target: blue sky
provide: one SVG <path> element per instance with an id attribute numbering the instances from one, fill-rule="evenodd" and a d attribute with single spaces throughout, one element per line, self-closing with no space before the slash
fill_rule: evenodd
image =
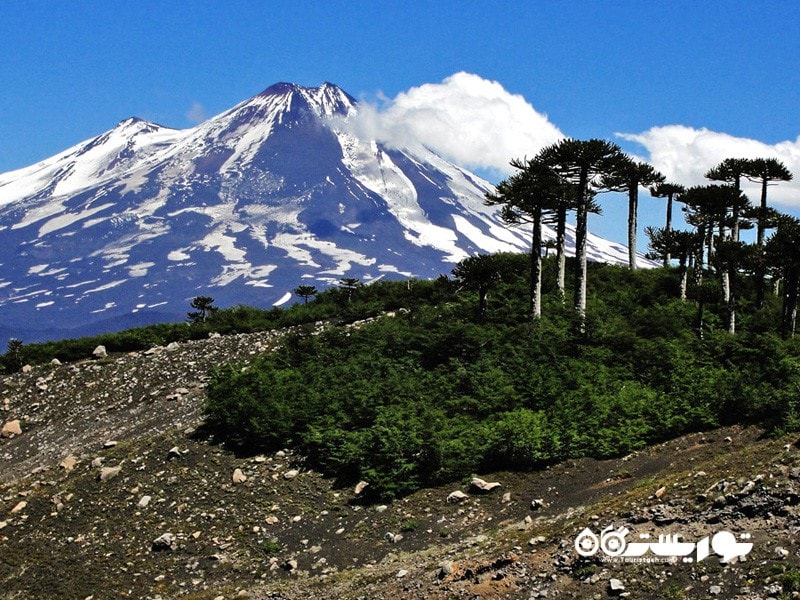
<path id="1" fill-rule="evenodd" d="M 328 80 L 387 114 L 401 105 L 417 107 L 432 90 L 439 111 L 462 103 L 458 94 L 498 93 L 503 97 L 488 121 L 461 110 L 456 117 L 489 144 L 517 128 L 537 130 L 546 127 L 570 137 L 612 139 L 686 184 L 701 183 L 702 172 L 726 156 L 770 153 L 800 168 L 800 3 L 793 1 L 640 1 L 420 2 L 308 1 L 304 2 L 107 0 L 63 2 L 33 0 L 0 4 L 0 172 L 26 166 L 109 129 L 121 120 L 134 115 L 176 128 L 190 127 L 200 118 L 212 116 L 282 80 L 313 86 Z M 594 231 L 621 241 L 625 223 L 622 202 L 604 202 L 605 216 L 592 221 Z M 800 183 L 776 187 L 777 208 L 794 211 L 800 204 Z M 643 200 L 642 223 L 660 223 L 662 204 Z M 540 117 L 536 124 L 505 123 L 504 100 L 516 105 L 517 118 Z M 460 158 L 485 174 L 503 175 L 497 162 L 480 165 L 481 156 Z M 540 148 L 523 140 L 507 151 L 531 156 Z M 451 75 L 471 74 L 456 85 Z M 522 100 L 531 111 L 518 110 Z"/>

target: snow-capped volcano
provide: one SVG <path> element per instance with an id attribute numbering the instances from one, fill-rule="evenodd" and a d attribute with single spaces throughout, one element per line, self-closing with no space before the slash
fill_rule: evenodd
<path id="1" fill-rule="evenodd" d="M 291 301 L 291 290 L 303 282 L 323 287 L 344 277 L 355 277 L 366 283 L 385 276 L 434 277 L 450 271 L 456 262 L 473 253 L 528 250 L 526 234 L 509 229 L 482 200 L 492 185 L 430 151 L 398 149 L 352 134 L 347 121 L 359 110 L 355 99 L 328 82 L 315 89 L 282 82 L 193 128 L 179 131 L 135 118 L 124 120 L 111 130 L 34 165 L 0 175 L 0 325 L 26 342 L 58 335 L 77 335 L 167 319 L 182 320 L 192 296 L 211 295 L 219 306 L 242 304 L 270 306 Z M 595 237 L 590 240 L 590 259 L 625 262 L 626 249 Z"/>

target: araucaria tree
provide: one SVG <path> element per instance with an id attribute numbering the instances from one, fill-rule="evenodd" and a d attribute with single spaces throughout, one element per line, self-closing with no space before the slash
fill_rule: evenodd
<path id="1" fill-rule="evenodd" d="M 628 157 L 624 157 L 617 162 L 615 169 L 603 176 L 601 180 L 602 187 L 612 191 L 627 192 L 628 198 L 628 247 L 629 267 L 632 271 L 637 268 L 636 259 L 638 216 L 638 192 L 640 186 L 646 187 L 661 183 L 665 180 L 665 176 L 646 163 L 639 162 Z"/>
<path id="2" fill-rule="evenodd" d="M 686 300 L 688 283 L 688 263 L 698 244 L 703 242 L 695 232 L 662 228 L 646 227 L 645 231 L 649 238 L 649 249 L 648 258 L 655 259 L 670 257 L 675 257 L 678 262 L 678 270 L 680 277 L 680 297 L 682 301 Z"/>
<path id="3" fill-rule="evenodd" d="M 771 181 L 791 181 L 793 177 L 792 174 L 782 162 L 773 158 L 760 158 L 747 161 L 746 167 L 743 173 L 750 181 L 761 183 L 760 203 L 758 213 L 757 244 L 761 246 L 764 242 L 764 236 L 768 218 L 767 201 L 767 188 Z"/>
<path id="4" fill-rule="evenodd" d="M 317 295 L 318 291 L 316 287 L 312 285 L 301 285 L 293 290 L 294 294 L 304 299 L 304 304 L 307 304 L 308 298 Z"/>
<path id="5" fill-rule="evenodd" d="M 734 198 L 738 199 L 741 195 L 741 178 L 747 173 L 750 168 L 750 160 L 738 158 L 726 158 L 720 163 L 705 173 L 705 177 L 710 180 L 726 182 L 732 186 L 734 193 Z M 731 238 L 735 241 L 739 241 L 739 216 L 740 206 L 734 203 L 732 207 L 731 224 Z"/>
<path id="6" fill-rule="evenodd" d="M 475 255 L 460 261 L 452 271 L 454 276 L 460 287 L 477 290 L 478 294 L 478 300 L 477 321 L 484 322 L 486 314 L 488 293 L 493 283 L 499 280 L 500 272 L 497 267 L 498 257 L 490 255 Z"/>
<path id="7" fill-rule="evenodd" d="M 548 216 L 555 216 L 573 190 L 570 186 L 564 184 L 556 172 L 536 157 L 528 162 L 515 160 L 510 163 L 520 171 L 496 185 L 495 192 L 486 194 L 486 205 L 502 205 L 501 216 L 508 224 L 527 223 L 531 225 L 530 311 L 533 320 L 541 318 L 541 270 L 542 224 Z"/>
<path id="8" fill-rule="evenodd" d="M 650 188 L 650 195 L 655 198 L 666 198 L 667 200 L 665 225 L 664 230 L 669 233 L 672 229 L 672 224 L 673 202 L 680 199 L 681 195 L 685 192 L 684 186 L 678 184 L 661 182 Z M 671 259 L 671 255 L 669 251 L 663 255 L 663 265 L 667 267 Z"/>
<path id="9" fill-rule="evenodd" d="M 187 316 L 190 321 L 197 323 L 202 323 L 206 322 L 210 314 L 217 311 L 217 307 L 213 306 L 214 299 L 207 296 L 197 296 L 191 301 L 190 306 L 197 310 L 187 313 Z"/>
<path id="10" fill-rule="evenodd" d="M 596 139 L 586 140 L 565 139 L 543 149 L 537 158 L 556 172 L 564 182 L 574 186 L 576 208 L 575 251 L 577 266 L 574 290 L 574 305 L 579 333 L 585 333 L 586 321 L 587 267 L 586 241 L 588 230 L 588 215 L 595 194 L 602 191 L 608 191 L 601 183 L 602 177 L 618 170 L 625 157 L 620 148 L 615 144 L 604 140 Z"/>
<path id="11" fill-rule="evenodd" d="M 800 220 L 784 215 L 779 221 L 775 233 L 766 241 L 765 250 L 767 262 L 774 271 L 776 276 L 783 279 L 782 301 L 781 335 L 784 339 L 795 336 L 798 299 L 800 292 Z"/>

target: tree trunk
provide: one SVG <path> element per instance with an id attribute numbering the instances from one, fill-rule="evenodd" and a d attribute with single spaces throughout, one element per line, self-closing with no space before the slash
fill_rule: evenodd
<path id="1" fill-rule="evenodd" d="M 728 312 L 728 332 L 733 336 L 736 332 L 736 301 L 735 286 L 736 282 L 735 277 L 735 270 L 731 267 L 728 278 L 729 280 L 728 298 L 727 302 Z"/>
<path id="2" fill-rule="evenodd" d="M 705 239 L 705 225 L 700 225 L 698 228 L 699 239 L 696 248 L 696 254 L 694 262 L 694 282 L 697 287 L 702 286 L 703 277 L 704 261 Z"/>
<path id="3" fill-rule="evenodd" d="M 580 334 L 585 334 L 586 328 L 587 277 L 587 266 L 586 241 L 588 226 L 588 197 L 587 182 L 588 174 L 582 169 L 579 180 L 579 194 L 576 221 L 576 234 L 575 251 L 577 266 L 574 295 L 574 307 L 577 319 L 578 330 Z"/>
<path id="4" fill-rule="evenodd" d="M 638 185 L 631 183 L 628 192 L 629 199 L 628 216 L 628 242 L 629 268 L 634 271 L 637 267 L 636 258 L 637 228 L 638 204 Z"/>
<path id="5" fill-rule="evenodd" d="M 760 203 L 760 207 L 757 231 L 757 243 L 760 247 L 764 243 L 765 225 L 767 206 L 767 185 L 768 181 L 766 177 L 762 179 L 762 185 Z"/>
<path id="6" fill-rule="evenodd" d="M 557 265 L 558 269 L 557 282 L 557 288 L 561 298 L 562 304 L 565 300 L 565 291 L 566 287 L 565 280 L 566 254 L 565 256 L 566 232 L 566 216 L 567 210 L 565 206 L 560 206 L 557 211 L 556 238 Z"/>
<path id="7" fill-rule="evenodd" d="M 704 314 L 705 300 L 701 290 L 699 299 L 698 303 L 698 307 L 696 323 L 697 333 L 699 338 L 703 340 L 704 334 Z"/>
<path id="8" fill-rule="evenodd" d="M 680 263 L 679 270 L 680 268 L 680 300 L 684 302 L 687 298 L 688 276 L 688 270 L 686 266 L 686 261 L 684 258 Z"/>
<path id="9" fill-rule="evenodd" d="M 735 241 L 739 241 L 739 211 L 738 204 L 741 191 L 740 180 L 739 176 L 735 177 L 734 190 L 735 196 L 734 201 L 734 205 L 732 209 L 732 223 L 731 238 Z"/>
<path id="10" fill-rule="evenodd" d="M 478 289 L 479 298 L 478 313 L 478 321 L 482 323 L 485 319 L 487 306 L 488 286 L 486 285 L 480 285 Z"/>
<path id="11" fill-rule="evenodd" d="M 673 201 L 673 194 L 669 193 L 667 197 L 666 222 L 665 227 L 665 231 L 668 235 L 671 230 L 672 213 Z M 666 267 L 668 266 L 671 260 L 671 255 L 668 248 L 667 253 L 665 253 L 663 266 Z"/>
<path id="12" fill-rule="evenodd" d="M 542 261 L 541 252 L 541 243 L 542 239 L 541 228 L 541 223 L 542 211 L 541 206 L 536 206 L 534 210 L 532 230 L 531 257 L 531 291 L 531 315 L 534 320 L 540 319 L 542 314 L 541 305 L 541 265 Z"/>
<path id="13" fill-rule="evenodd" d="M 794 336 L 795 332 L 796 318 L 798 299 L 798 281 L 800 278 L 800 274 L 793 270 L 786 275 L 783 285 L 782 324 L 781 332 L 784 340 Z"/>
<path id="14" fill-rule="evenodd" d="M 722 290 L 723 296 L 723 300 L 726 304 L 730 303 L 731 294 L 731 290 L 730 277 L 728 270 L 724 269 L 721 269 L 720 276 Z"/>

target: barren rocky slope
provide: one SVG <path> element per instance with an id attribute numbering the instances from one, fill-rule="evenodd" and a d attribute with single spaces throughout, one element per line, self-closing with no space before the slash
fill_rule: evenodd
<path id="1" fill-rule="evenodd" d="M 2 424 L 19 422 L 20 434 L 8 433 L 0 442 L 0 598 L 315 598 L 608 598 L 779 598 L 800 597 L 800 517 L 800 453 L 793 437 L 766 439 L 757 429 L 733 429 L 694 434 L 612 461 L 574 460 L 538 472 L 481 474 L 482 479 L 502 485 L 488 493 L 477 491 L 467 480 L 427 490 L 382 506 L 362 505 L 351 484 L 344 488 L 305 467 L 303 459 L 288 451 L 266 456 L 237 456 L 208 439 L 199 428 L 208 367 L 228 361 L 243 362 L 275 345 L 278 335 L 263 333 L 215 338 L 67 365 L 46 365 L 1 380 Z M 603 562 L 603 552 L 583 559 L 574 548 L 575 537 L 587 526 L 597 532 L 609 525 L 629 528 L 628 540 L 677 533 L 692 542 L 720 531 L 751 535 L 752 552 L 723 563 L 715 553 L 699 562 Z M 445 501 L 457 489 L 465 496 L 460 502 Z"/>

